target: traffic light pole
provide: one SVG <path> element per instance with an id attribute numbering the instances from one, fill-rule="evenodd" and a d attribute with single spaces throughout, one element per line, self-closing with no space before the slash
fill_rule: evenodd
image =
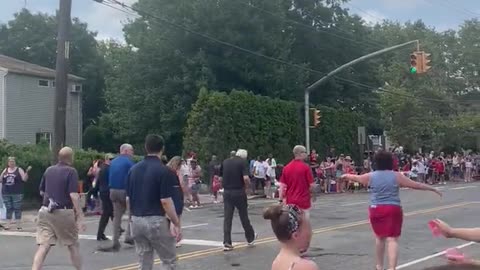
<path id="1" fill-rule="evenodd" d="M 308 153 L 310 153 L 310 128 L 309 105 L 310 107 L 309 100 L 309 96 L 310 92 L 314 90 L 335 75 L 349 67 L 354 65 L 358 63 L 388 52 L 404 47 L 411 44 L 416 43 L 418 51 L 419 47 L 419 40 L 414 40 L 408 42 L 390 47 L 362 56 L 347 63 L 341 66 L 330 72 L 320 79 L 305 89 L 305 102 L 304 106 L 305 114 L 305 145 Z"/>

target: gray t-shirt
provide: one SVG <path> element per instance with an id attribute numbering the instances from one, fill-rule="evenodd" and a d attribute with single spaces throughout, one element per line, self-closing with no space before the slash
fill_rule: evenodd
<path id="1" fill-rule="evenodd" d="M 76 169 L 64 163 L 60 162 L 58 164 L 49 167 L 45 172 L 42 178 L 40 185 L 40 191 L 44 193 L 43 196 L 43 205 L 47 207 L 49 203 L 49 199 L 51 199 L 58 204 L 60 208 L 73 208 L 73 204 L 70 197 L 70 193 L 74 193 L 78 192 L 78 174 Z"/>

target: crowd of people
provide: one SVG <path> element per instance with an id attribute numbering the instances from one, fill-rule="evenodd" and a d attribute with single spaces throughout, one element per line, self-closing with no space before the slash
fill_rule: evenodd
<path id="1" fill-rule="evenodd" d="M 393 170 L 400 172 L 411 179 L 422 183 L 435 184 L 446 184 L 448 181 L 457 182 L 461 181 L 470 182 L 480 177 L 480 155 L 475 153 L 461 154 L 454 152 L 453 155 L 445 155 L 444 151 L 437 154 L 433 151 L 427 154 L 423 153 L 418 153 L 411 155 L 403 152 L 403 147 L 392 147 L 389 152 L 392 153 L 393 161 Z M 368 188 L 351 181 L 344 181 L 341 176 L 344 174 L 364 174 L 375 170 L 377 165 L 374 160 L 372 152 L 366 153 L 362 164 L 357 166 L 350 156 L 346 156 L 342 153 L 336 157 L 331 155 L 319 161 L 316 151 L 312 150 L 309 158 L 313 173 L 321 187 L 321 191 L 325 193 L 353 191 L 359 188 Z"/>
<path id="2" fill-rule="evenodd" d="M 223 232 L 223 251 L 233 251 L 231 232 L 234 212 L 237 208 L 248 246 L 253 246 L 258 236 L 249 219 L 247 195 L 262 192 L 269 198 L 278 198 L 278 203 L 264 210 L 263 217 L 271 222 L 272 230 L 281 244 L 280 252 L 273 262 L 271 270 L 315 270 L 320 268 L 313 262 L 302 257 L 309 247 L 312 235 L 310 213 L 318 184 L 324 188 L 324 192 L 344 192 L 353 187 L 367 187 L 370 193 L 369 218 L 375 238 L 376 269 L 384 269 L 384 257 L 387 252 L 388 269 L 396 269 L 398 254 L 398 240 L 401 234 L 403 222 L 403 213 L 399 193 L 401 187 L 435 192 L 441 194 L 432 184 L 450 180 L 455 181 L 465 175 L 465 181 L 471 181 L 478 172 L 478 155 L 460 155 L 446 156 L 441 152 L 437 157 L 433 152 L 428 155 L 417 154 L 413 157 L 404 154 L 400 147 L 390 151 L 379 150 L 373 155 L 366 155 L 362 166 L 356 166 L 350 157 L 343 155 L 318 162 L 318 156 L 314 150 L 309 154 L 304 146 L 298 145 L 293 148 L 293 159 L 284 166 L 277 163 L 272 154 L 265 159 L 261 156 L 249 161 L 247 150 L 239 149 L 230 153 L 230 157 L 220 162 L 215 155 L 207 166 L 208 183 L 217 203 L 219 191 L 223 192 L 224 221 Z M 101 214 L 97 234 L 97 241 L 108 240 L 104 231 L 110 219 L 113 224 L 113 238 L 109 246 L 101 247 L 102 251 L 117 251 L 121 248 L 120 237 L 124 233 L 124 244 L 135 245 L 141 270 L 153 269 L 153 260 L 155 251 L 167 269 L 176 269 L 176 250 L 182 238 L 181 223 L 183 211 L 187 204 L 191 208 L 201 207 L 199 194 L 203 174 L 194 152 L 184 159 L 176 155 L 169 160 L 164 155 L 164 139 L 157 135 L 148 135 L 145 140 L 146 157 L 138 163 L 133 162 L 134 148 L 129 144 L 121 144 L 118 156 L 107 154 L 103 160 L 95 161 L 87 173 L 90 178 L 85 185 L 88 199 L 98 196 L 101 202 Z M 72 148 L 64 147 L 58 152 L 58 163 L 48 168 L 43 175 L 39 189 L 43 199 L 42 206 L 38 213 L 37 226 L 37 240 L 38 248 L 34 258 L 32 270 L 40 269 L 52 246 L 59 242 L 68 247 L 73 266 L 77 269 L 82 268 L 77 234 L 84 229 L 84 213 L 80 201 L 78 171 L 72 166 L 74 154 Z M 1 172 L 3 194 L 10 224 L 1 226 L 9 230 L 14 215 L 17 220 L 17 229 L 20 229 L 21 207 L 21 186 L 28 178 L 28 171 L 17 167 L 13 157 L 8 159 L 8 167 Z M 445 236 L 463 239 L 478 239 L 478 229 L 453 229 L 441 220 L 435 220 L 439 229 Z M 122 227 L 122 218 L 127 212 L 129 221 L 125 231 Z M 87 201 L 87 208 L 94 204 Z"/>

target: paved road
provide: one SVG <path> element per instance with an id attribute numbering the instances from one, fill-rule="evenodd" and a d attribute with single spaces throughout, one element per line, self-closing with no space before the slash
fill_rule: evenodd
<path id="1" fill-rule="evenodd" d="M 184 233 L 186 239 L 184 245 L 178 249 L 179 261 L 179 270 L 223 270 L 227 269 L 246 270 L 270 269 L 270 265 L 278 250 L 278 244 L 272 234 L 270 226 L 261 216 L 263 208 L 273 202 L 265 200 L 252 200 L 250 204 L 250 217 L 255 228 L 260 235 L 257 246 L 249 248 L 245 247 L 243 232 L 237 216 L 234 220 L 233 240 L 239 243 L 234 251 L 225 254 L 221 249 L 223 216 L 222 205 L 211 205 L 185 212 L 183 219 Z M 400 261 L 400 269 L 422 269 L 446 263 L 441 252 L 448 248 L 465 244 L 463 241 L 433 238 L 426 225 L 429 220 L 439 217 L 457 226 L 475 226 L 480 224 L 478 212 L 480 208 L 480 184 L 474 183 L 442 186 L 444 197 L 440 200 L 435 194 L 403 189 L 402 194 L 405 216 L 403 235 L 401 240 Z M 318 199 L 311 214 L 314 231 L 312 243 L 308 256 L 318 264 L 322 270 L 374 269 L 373 237 L 366 219 L 366 212 L 368 193 L 354 194 L 326 195 Z M 137 269 L 134 248 L 125 246 L 117 253 L 109 253 L 95 252 L 98 245 L 95 239 L 98 217 L 88 217 L 88 229 L 81 237 L 81 248 L 84 260 L 84 270 L 130 270 Z M 33 235 L 34 224 L 25 224 L 26 232 L 20 233 L 0 232 L 0 269 L 5 270 L 30 269 L 35 247 Z M 52 250 L 46 262 L 45 270 L 61 269 L 65 270 L 70 269 L 68 255 L 65 249 L 57 247 Z M 468 242 L 464 249 L 467 254 L 480 257 L 480 247 Z M 157 263 L 156 269 L 161 269 Z"/>

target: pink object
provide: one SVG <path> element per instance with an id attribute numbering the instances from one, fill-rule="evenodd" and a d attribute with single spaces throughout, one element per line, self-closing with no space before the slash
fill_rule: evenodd
<path id="1" fill-rule="evenodd" d="M 439 228 L 438 229 L 438 225 L 434 222 L 436 221 L 432 220 L 428 222 L 429 227 L 434 237 L 438 237 L 442 235 Z"/>
<path id="2" fill-rule="evenodd" d="M 448 260 L 456 261 L 460 261 L 460 262 L 465 260 L 465 256 L 459 249 L 455 248 L 449 248 L 448 250 L 447 248 L 445 255 Z"/>

